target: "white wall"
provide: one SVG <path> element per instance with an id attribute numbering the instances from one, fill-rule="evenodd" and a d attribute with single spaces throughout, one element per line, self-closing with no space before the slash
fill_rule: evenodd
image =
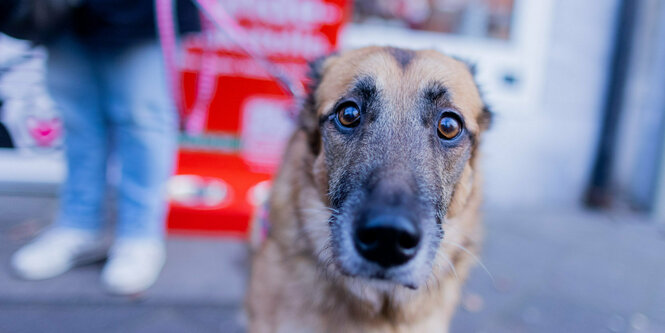
<path id="1" fill-rule="evenodd" d="M 536 108 L 520 114 L 498 110 L 494 127 L 488 135 L 485 142 L 486 204 L 491 207 L 509 208 L 574 206 L 579 204 L 584 192 L 595 150 L 600 123 L 603 95 L 606 83 L 613 37 L 615 9 L 618 4 L 616 0 L 595 1 L 559 0 L 554 2 L 550 41 L 548 47 L 541 102 Z"/>

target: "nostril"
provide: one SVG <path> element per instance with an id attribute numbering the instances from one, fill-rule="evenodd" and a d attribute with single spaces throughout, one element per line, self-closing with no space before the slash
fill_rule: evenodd
<path id="1" fill-rule="evenodd" d="M 359 230 L 357 234 L 357 238 L 358 240 L 363 246 L 368 247 L 372 247 L 376 245 L 378 241 L 378 237 L 376 233 L 371 229 L 364 228 L 360 230 Z"/>
<path id="2" fill-rule="evenodd" d="M 405 232 L 402 232 L 399 237 L 398 240 L 398 246 L 402 248 L 407 250 L 415 248 L 418 244 L 419 240 L 419 236 L 418 238 L 417 235 Z"/>

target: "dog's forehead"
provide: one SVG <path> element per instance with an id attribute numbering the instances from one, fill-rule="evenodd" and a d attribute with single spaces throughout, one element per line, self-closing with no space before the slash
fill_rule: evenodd
<path id="1" fill-rule="evenodd" d="M 467 65 L 457 60 L 433 50 L 414 51 L 394 48 L 369 47 L 348 51 L 333 57 L 324 63 L 323 76 L 316 96 L 319 106 L 318 111 L 320 115 L 326 112 L 362 78 L 370 78 L 384 97 L 394 103 L 400 103 L 422 97 L 424 91 L 434 86 L 443 87 L 446 91 L 446 97 L 462 114 L 466 121 L 466 125 L 473 133 L 478 130 L 477 118 L 483 108 L 483 103 L 472 75 Z"/>

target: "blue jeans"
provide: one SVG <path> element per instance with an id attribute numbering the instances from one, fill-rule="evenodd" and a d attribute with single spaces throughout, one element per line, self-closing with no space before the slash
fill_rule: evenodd
<path id="1" fill-rule="evenodd" d="M 119 49 L 93 47 L 82 44 L 72 37 L 67 36 L 48 46 L 47 83 L 51 95 L 61 111 L 65 130 L 64 148 L 68 167 L 66 178 L 61 190 L 60 209 L 54 225 L 58 226 L 97 231 L 102 227 L 104 201 L 107 183 L 107 161 L 111 155 L 120 162 L 121 172 L 118 188 L 117 238 L 163 238 L 166 207 L 165 183 L 173 170 L 177 137 L 177 116 L 166 88 L 161 50 L 157 41 L 150 41 Z"/>

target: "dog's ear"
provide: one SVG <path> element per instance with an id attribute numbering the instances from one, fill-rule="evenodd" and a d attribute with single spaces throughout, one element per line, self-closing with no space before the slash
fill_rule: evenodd
<path id="1" fill-rule="evenodd" d="M 485 101 L 483 101 L 484 105 L 483 109 L 481 113 L 478 118 L 478 122 L 480 127 L 482 131 L 489 129 L 492 124 L 493 117 L 493 113 L 490 108 Z"/>
<path id="2" fill-rule="evenodd" d="M 320 139 L 319 122 L 317 112 L 318 106 L 318 102 L 316 98 L 316 92 L 325 72 L 326 63 L 335 55 L 331 54 L 316 58 L 309 63 L 309 69 L 306 86 L 307 88 L 307 96 L 299 116 L 299 127 L 307 134 L 308 142 L 312 154 L 317 155 L 319 154 L 321 144 Z"/>

